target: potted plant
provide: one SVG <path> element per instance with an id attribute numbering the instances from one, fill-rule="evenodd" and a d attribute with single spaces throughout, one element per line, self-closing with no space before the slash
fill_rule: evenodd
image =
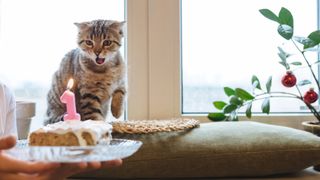
<path id="1" fill-rule="evenodd" d="M 263 89 L 257 76 L 253 75 L 251 81 L 251 83 L 254 91 L 250 92 L 240 88 L 236 88 L 224 87 L 224 92 L 229 98 L 229 102 L 219 101 L 214 101 L 213 104 L 220 112 L 208 113 L 208 119 L 215 121 L 222 121 L 224 120 L 237 121 L 239 109 L 244 108 L 246 117 L 251 118 L 252 114 L 252 106 L 253 102 L 261 100 L 262 101 L 261 110 L 264 113 L 269 114 L 270 110 L 270 98 L 294 98 L 300 101 L 302 101 L 314 116 L 316 121 L 304 122 L 302 124 L 306 130 L 311 132 L 320 136 L 320 113 L 313 104 L 318 100 L 318 93 L 320 89 L 319 81 L 312 67 L 314 65 L 320 62 L 316 60 L 311 61 L 306 58 L 306 53 L 318 52 L 318 46 L 320 42 L 320 30 L 313 31 L 306 37 L 302 37 L 294 36 L 294 20 L 290 11 L 283 7 L 277 15 L 268 9 L 259 9 L 260 13 L 265 17 L 279 24 L 277 30 L 279 35 L 285 39 L 291 41 L 299 53 L 302 61 L 292 61 L 291 58 L 292 54 L 285 51 L 285 48 L 278 47 L 280 60 L 280 63 L 285 69 L 281 82 L 286 88 L 296 88 L 296 93 L 294 93 L 283 91 L 271 91 L 272 81 L 272 77 L 269 78 L 266 83 L 265 87 Z M 299 78 L 292 71 L 304 67 L 311 73 L 313 79 L 311 81 L 307 79 L 298 80 Z M 315 88 L 309 88 L 309 90 L 305 92 L 301 92 L 301 87 L 307 85 L 312 85 L 315 84 Z"/>
<path id="2" fill-rule="evenodd" d="M 35 102 L 27 101 L 16 101 L 16 113 L 17 125 L 18 135 L 18 139 L 27 139 L 28 137 L 29 132 L 31 124 L 32 119 L 35 115 L 35 106 L 36 106 Z"/>

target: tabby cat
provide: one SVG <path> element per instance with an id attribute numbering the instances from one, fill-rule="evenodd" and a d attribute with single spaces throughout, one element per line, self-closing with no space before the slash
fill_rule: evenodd
<path id="1" fill-rule="evenodd" d="M 43 123 L 46 124 L 54 123 L 63 120 L 63 116 L 66 111 L 66 106 L 60 101 L 60 97 L 66 89 L 69 78 L 74 78 L 74 84 L 72 90 L 75 94 L 77 111 L 81 116 L 81 120 L 105 120 L 111 103 L 111 111 L 114 117 L 118 118 L 122 115 L 124 102 L 126 93 L 126 82 L 125 80 L 126 66 L 119 51 L 123 37 L 123 30 L 124 22 L 113 21 L 109 20 L 95 20 L 90 22 L 74 23 L 78 28 L 78 47 L 66 54 L 61 63 L 59 69 L 55 72 L 53 76 L 51 88 L 48 93 L 47 98 L 48 107 L 47 112 L 48 119 Z"/>

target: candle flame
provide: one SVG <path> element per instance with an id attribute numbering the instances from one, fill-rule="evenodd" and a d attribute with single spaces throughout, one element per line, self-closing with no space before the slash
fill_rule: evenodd
<path id="1" fill-rule="evenodd" d="M 70 79 L 69 80 L 67 85 L 67 89 L 69 89 L 69 90 L 73 87 L 74 81 L 72 78 Z"/>

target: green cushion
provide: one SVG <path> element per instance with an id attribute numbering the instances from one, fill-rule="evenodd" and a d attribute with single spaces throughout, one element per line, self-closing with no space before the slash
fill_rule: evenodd
<path id="1" fill-rule="evenodd" d="M 117 138 L 121 138 L 141 140 L 144 143 L 139 151 L 132 156 L 124 160 L 124 164 L 119 168 L 114 168 L 106 170 L 99 170 L 93 173 L 83 174 L 77 175 L 77 177 L 143 178 L 176 178 L 209 177 L 253 177 L 296 172 L 306 168 L 320 163 L 320 138 L 310 133 L 295 129 L 279 126 L 246 121 L 239 122 L 227 122 L 205 123 L 194 129 L 183 133 L 160 133 L 144 135 L 113 135 Z"/>

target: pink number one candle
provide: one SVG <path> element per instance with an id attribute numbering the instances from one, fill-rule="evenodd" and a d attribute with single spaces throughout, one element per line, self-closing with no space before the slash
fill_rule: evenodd
<path id="1" fill-rule="evenodd" d="M 74 93 L 71 91 L 70 90 L 72 87 L 74 82 L 72 78 L 68 81 L 67 88 L 68 89 L 64 92 L 60 98 L 61 102 L 66 104 L 66 108 L 67 112 L 64 116 L 64 120 L 79 120 L 81 119 L 79 114 L 76 112 L 75 97 Z"/>

